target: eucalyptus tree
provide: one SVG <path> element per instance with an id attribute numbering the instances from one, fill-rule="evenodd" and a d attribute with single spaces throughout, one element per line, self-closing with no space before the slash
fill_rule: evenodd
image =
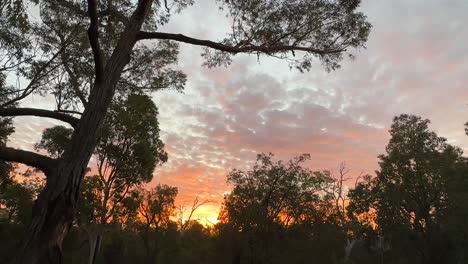
<path id="1" fill-rule="evenodd" d="M 73 129 L 63 126 L 59 125 L 50 128 L 46 128 L 43 132 L 40 141 L 34 145 L 35 150 L 39 151 L 43 150 L 47 152 L 49 156 L 57 159 L 61 157 L 70 141 L 71 136 L 73 132 Z"/>
<path id="2" fill-rule="evenodd" d="M 300 230 L 308 237 L 319 238 L 321 234 L 317 227 L 321 227 L 323 223 L 329 222 L 329 216 L 336 213 L 334 197 L 326 193 L 333 191 L 335 180 L 329 172 L 315 172 L 301 165 L 311 157 L 306 154 L 299 156 L 288 162 L 273 161 L 273 155 L 260 154 L 252 170 L 246 172 L 238 170 L 232 171 L 228 176 L 228 182 L 234 185 L 232 192 L 225 197 L 219 217 L 220 222 L 234 228 L 241 236 L 241 243 L 248 246 L 238 247 L 239 252 L 233 254 L 238 257 L 243 256 L 248 258 L 254 263 L 271 263 L 282 262 L 277 259 L 273 261 L 275 255 L 289 246 L 283 244 L 284 240 L 293 238 L 287 235 L 289 230 Z M 313 244 L 306 243 L 304 239 L 301 244 Z"/>
<path id="3" fill-rule="evenodd" d="M 449 144 L 445 138 L 440 137 L 434 132 L 428 129 L 430 121 L 417 116 L 404 114 L 394 118 L 390 131 L 391 138 L 386 148 L 386 154 L 380 155 L 380 167 L 375 178 L 367 177 L 365 181 L 361 182 L 349 194 L 351 200 L 348 209 L 351 216 L 357 217 L 361 214 L 371 212 L 376 213 L 376 222 L 378 230 L 392 247 L 390 253 L 404 258 L 408 261 L 427 263 L 439 263 L 447 260 L 447 246 L 450 242 L 445 224 L 447 216 L 453 214 L 451 207 L 456 197 L 450 190 L 458 180 L 459 186 L 467 187 L 460 178 L 456 178 L 457 174 L 464 173 L 466 162 L 460 149 Z"/>
<path id="4" fill-rule="evenodd" d="M 141 234 L 145 250 L 145 263 L 151 264 L 152 263 L 156 263 L 161 245 L 159 245 L 159 233 L 163 227 L 167 227 L 171 222 L 170 218 L 176 216 L 175 198 L 176 198 L 178 192 L 178 188 L 160 184 L 150 190 L 140 189 L 141 198 L 138 210 L 142 218 L 142 230 Z"/>
<path id="5" fill-rule="evenodd" d="M 319 206 L 322 199 L 330 199 L 324 195 L 334 181 L 328 172 L 314 172 L 307 168 L 302 167 L 302 163 L 310 159 L 310 155 L 306 154 L 297 157 L 286 163 L 279 161 L 273 161 L 273 155 L 260 154 L 252 170 L 246 172 L 239 170 L 233 170 L 227 177 L 229 183 L 234 185 L 232 192 L 225 197 L 220 215 L 221 222 L 228 222 L 233 225 L 239 230 L 246 231 L 253 229 L 267 229 L 276 224 L 286 227 L 293 223 L 301 223 L 306 222 L 311 223 L 322 220 L 321 216 L 317 214 L 320 210 Z"/>
<path id="6" fill-rule="evenodd" d="M 142 94 L 130 94 L 126 97 L 119 96 L 113 100 L 105 119 L 104 124 L 100 132 L 100 138 L 94 153 L 96 173 L 85 178 L 86 184 L 82 192 L 84 199 L 81 203 L 79 211 L 85 211 L 79 214 L 78 223 L 80 227 L 86 230 L 89 236 L 90 252 L 90 264 L 94 262 L 99 251 L 103 233 L 106 226 L 111 220 L 115 221 L 119 219 L 118 213 L 122 203 L 132 189 L 134 187 L 152 180 L 154 171 L 157 166 L 167 161 L 167 153 L 163 150 L 164 145 L 159 136 L 159 124 L 157 119 L 158 111 L 156 106 L 149 96 Z M 46 150 L 49 155 L 59 158 L 70 140 L 72 130 L 61 126 L 55 126 L 44 131 L 40 142 L 36 144 L 36 148 Z"/>
<path id="7" fill-rule="evenodd" d="M 232 33 L 220 41 L 206 40 L 173 32 L 163 32 L 158 29 L 174 15 L 193 3 L 193 0 L 148 0 L 132 1 L 128 0 L 108 1 L 64 1 L 38 0 L 30 1 L 10 0 L 2 3 L 2 16 L 2 28 L 21 28 L 26 41 L 19 46 L 25 55 L 32 55 L 23 60 L 14 56 L 13 70 L 23 79 L 14 90 L 15 97 L 1 105 L 0 116 L 30 115 L 57 119 L 70 124 L 74 129 L 70 142 L 59 159 L 9 147 L 0 147 L 0 158 L 33 166 L 43 171 L 47 178 L 47 182 L 35 205 L 29 235 L 24 242 L 16 263 L 60 263 L 62 258 L 61 244 L 76 213 L 80 186 L 90 158 L 98 141 L 99 131 L 113 97 L 124 90 L 152 91 L 168 87 L 182 89 L 185 82 L 185 75 L 169 66 L 177 61 L 178 42 L 205 47 L 203 54 L 209 67 L 229 64 L 233 55 L 241 53 L 279 57 L 288 60 L 290 65 L 303 71 L 310 69 L 315 58 L 320 61 L 327 70 L 337 69 L 343 57 L 358 48 L 364 47 L 371 27 L 364 14 L 358 11 L 360 0 L 299 0 L 291 1 L 277 0 L 231 1 L 217 0 L 218 5 L 232 18 Z M 33 94 L 46 95 L 55 98 L 55 110 L 28 108 L 6 108 Z M 28 24 L 27 6 L 38 3 L 39 16 Z"/>
<path id="8" fill-rule="evenodd" d="M 152 100 L 146 95 L 131 94 L 126 98 L 117 98 L 110 108 L 101 131 L 101 137 L 95 151 L 96 155 L 97 175 L 99 186 L 98 190 L 100 205 L 97 209 L 99 222 L 94 252 L 98 252 L 103 230 L 110 219 L 116 218 L 117 209 L 132 188 L 143 183 L 149 183 L 153 178 L 153 172 L 157 166 L 167 161 L 167 155 L 163 148 L 163 144 L 159 137 L 159 125 L 157 119 L 158 110 Z"/>
<path id="9" fill-rule="evenodd" d="M 18 181 L 12 177 L 0 187 L 0 239 L 2 242 L 2 246 L 0 249 L 0 263 L 8 263 L 17 251 L 18 243 L 27 230 L 27 227 L 31 219 L 31 209 L 39 191 L 42 189 L 44 181 L 39 177 L 33 177 Z"/>

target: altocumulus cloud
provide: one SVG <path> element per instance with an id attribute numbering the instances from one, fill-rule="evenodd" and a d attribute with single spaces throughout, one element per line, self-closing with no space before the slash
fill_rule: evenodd
<path id="1" fill-rule="evenodd" d="M 468 29 L 462 25 L 468 22 L 464 12 L 468 7 L 467 1 L 398 1 L 363 1 L 362 9 L 368 16 L 374 27 L 366 50 L 358 51 L 356 60 L 346 60 L 340 70 L 328 74 L 317 64 L 310 73 L 302 74 L 290 70 L 285 63 L 275 59 L 254 58 L 245 56 L 236 58 L 230 68 L 200 69 L 202 61 L 193 55 L 201 53 L 199 48 L 182 46 L 181 66 L 190 76 L 185 94 L 161 93 L 154 96 L 161 110 L 161 121 L 172 161 L 158 172 L 156 181 L 184 182 L 199 179 L 202 183 L 186 193 L 182 192 L 182 196 L 190 197 L 196 189 L 217 191 L 207 192 L 221 200 L 222 193 L 230 187 L 224 184 L 226 173 L 233 168 L 244 169 L 251 165 L 256 153 L 273 152 L 280 158 L 288 159 L 302 153 L 312 153 L 310 166 L 316 169 L 333 169 L 342 161 L 346 161 L 354 173 L 366 172 L 371 173 L 377 166 L 376 156 L 383 152 L 388 136 L 387 131 L 393 116 L 403 113 L 413 113 L 432 120 L 432 128 L 452 142 L 465 148 L 468 142 L 463 130 L 463 124 L 468 118 L 466 111 L 467 95 L 468 45 Z M 201 22 L 192 30 L 186 27 L 184 33 L 217 39 L 224 30 L 220 22 L 214 29 L 211 22 L 205 23 Z M 188 11 L 190 21 L 202 16 L 195 7 Z M 185 173 L 192 166 L 200 171 L 189 175 L 195 179 L 188 179 Z M 177 21 L 168 27 L 183 28 L 185 22 Z M 207 21 L 223 21 L 221 16 L 212 15 Z"/>

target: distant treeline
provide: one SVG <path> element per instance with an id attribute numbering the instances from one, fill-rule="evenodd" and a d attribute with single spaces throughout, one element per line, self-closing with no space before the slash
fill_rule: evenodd
<path id="1" fill-rule="evenodd" d="M 234 170 L 226 176 L 233 189 L 225 198 L 218 217 L 219 222 L 211 226 L 205 226 L 192 219 L 175 221 L 182 211 L 174 206 L 178 188 L 161 184 L 149 190 L 125 182 L 125 177 L 116 177 L 110 184 L 108 174 L 85 177 L 81 190 L 80 209 L 65 241 L 63 251 L 65 263 L 164 263 L 220 263 L 239 264 L 316 263 L 468 263 L 468 228 L 465 222 L 468 217 L 468 162 L 460 149 L 451 145 L 428 129 L 429 121 L 413 115 L 402 115 L 395 118 L 390 130 L 391 137 L 384 154 L 379 156 L 379 169 L 374 176 L 367 175 L 356 177 L 342 164 L 337 172 L 310 170 L 302 164 L 310 158 L 306 153 L 286 162 L 275 160 L 273 154 L 259 154 L 255 165 L 248 171 Z M 2 163 L 0 189 L 0 262 L 7 263 L 17 250 L 21 237 L 26 234 L 34 200 L 43 186 L 41 181 L 30 179 L 19 183 L 13 179 L 13 164 Z M 191 215 L 204 202 L 196 200 L 187 213 Z M 132 166 L 127 166 L 125 175 L 129 175 Z"/>

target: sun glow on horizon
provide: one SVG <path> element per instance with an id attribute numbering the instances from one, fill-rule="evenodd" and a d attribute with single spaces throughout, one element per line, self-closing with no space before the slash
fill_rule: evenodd
<path id="1" fill-rule="evenodd" d="M 190 220 L 192 221 L 196 221 L 203 225 L 207 227 L 211 227 L 219 223 L 218 216 L 220 209 L 220 205 L 213 203 L 212 204 L 208 203 L 199 207 L 197 210 L 195 210 Z M 182 222 L 185 223 L 188 219 L 190 212 L 189 210 L 185 210 L 182 217 Z"/>

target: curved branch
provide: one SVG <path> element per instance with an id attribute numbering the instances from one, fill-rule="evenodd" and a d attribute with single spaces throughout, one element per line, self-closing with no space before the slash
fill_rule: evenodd
<path id="1" fill-rule="evenodd" d="M 46 176 L 50 176 L 57 162 L 57 160 L 44 156 L 40 154 L 28 151 L 13 148 L 4 146 L 0 146 L 0 159 L 11 162 L 16 162 L 20 163 L 37 168 L 43 171 Z"/>
<path id="2" fill-rule="evenodd" d="M 262 46 L 247 44 L 244 46 L 239 45 L 233 46 L 226 45 L 218 42 L 214 42 L 209 40 L 198 39 L 186 36 L 182 34 L 176 34 L 160 32 L 150 32 L 140 31 L 137 36 L 137 40 L 152 39 L 157 39 L 172 40 L 189 44 L 208 47 L 225 52 L 233 53 L 234 54 L 238 53 L 261 52 L 268 54 L 269 53 L 289 51 L 304 51 L 322 55 L 335 53 L 339 53 L 345 51 L 345 49 L 319 49 L 311 47 L 307 47 L 294 45 L 280 45 Z"/>
<path id="3" fill-rule="evenodd" d="M 72 126 L 74 127 L 78 124 L 79 120 L 79 119 L 64 113 L 60 112 L 41 109 L 29 108 L 4 108 L 0 109 L 0 116 L 6 117 L 9 116 L 33 116 L 50 118 L 62 121 L 68 123 Z"/>

